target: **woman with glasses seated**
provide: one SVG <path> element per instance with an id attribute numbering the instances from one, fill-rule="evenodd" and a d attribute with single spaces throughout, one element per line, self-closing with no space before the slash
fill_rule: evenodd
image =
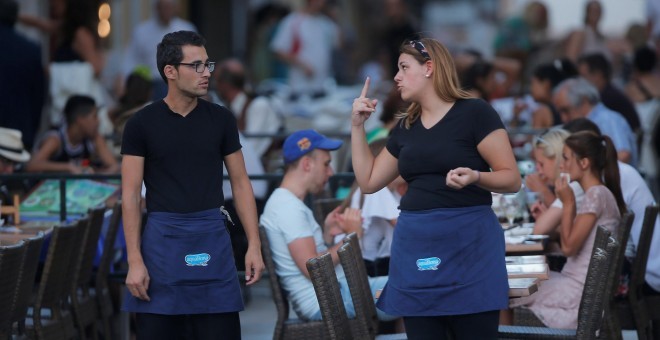
<path id="1" fill-rule="evenodd" d="M 536 166 L 536 172 L 526 176 L 525 180 L 527 188 L 538 194 L 539 200 L 534 203 L 530 206 L 530 213 L 535 221 L 534 230 L 534 234 L 549 234 L 554 232 L 559 225 L 562 212 L 562 202 L 555 195 L 553 186 L 560 173 L 559 167 L 565 139 L 570 135 L 566 130 L 560 129 L 553 129 L 533 139 L 533 155 Z M 570 181 L 571 188 L 575 194 L 577 205 L 581 203 L 584 192 L 577 181 Z"/>
<path id="2" fill-rule="evenodd" d="M 585 131 L 572 134 L 565 141 L 561 157 L 560 170 L 579 183 L 585 192 L 582 204 L 577 204 L 575 195 L 566 176 L 561 176 L 555 180 L 555 193 L 563 205 L 559 230 L 562 252 L 568 259 L 561 272 L 550 271 L 550 279 L 542 284 L 537 293 L 511 301 L 510 307 L 522 307 L 530 309 L 539 320 L 550 328 L 576 329 L 578 312 L 594 242 L 597 226 L 602 226 L 616 234 L 621 217 L 627 210 L 622 193 L 616 151 L 610 138 L 590 132 Z"/>

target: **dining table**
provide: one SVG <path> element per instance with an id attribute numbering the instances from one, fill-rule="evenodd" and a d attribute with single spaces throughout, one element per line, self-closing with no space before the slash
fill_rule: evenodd
<path id="1" fill-rule="evenodd" d="M 531 295 L 537 291 L 541 282 L 549 278 L 549 271 L 545 255 L 524 255 L 522 256 L 506 256 L 505 258 L 507 269 L 509 288 L 509 297 L 512 298 L 527 296 Z"/>
<path id="2" fill-rule="evenodd" d="M 534 235 L 533 232 L 534 223 L 520 223 L 512 226 L 505 224 L 501 225 L 504 231 L 505 241 L 505 251 L 507 255 L 537 255 L 542 254 L 545 252 L 549 239 L 547 235 Z"/>
<path id="3" fill-rule="evenodd" d="M 24 239 L 33 237 L 41 231 L 47 235 L 51 232 L 53 227 L 59 223 L 48 221 L 49 222 L 41 221 L 25 221 L 20 224 L 12 226 L 4 226 L 0 227 L 0 245 L 6 246 L 14 244 Z"/>

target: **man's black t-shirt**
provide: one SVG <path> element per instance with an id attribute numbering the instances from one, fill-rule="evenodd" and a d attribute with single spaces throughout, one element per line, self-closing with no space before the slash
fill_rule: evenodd
<path id="1" fill-rule="evenodd" d="M 490 171 L 489 166 L 477 151 L 477 145 L 489 134 L 495 130 L 505 128 L 498 114 L 491 106 L 481 99 L 464 99 L 457 101 L 442 119 L 435 125 L 427 130 L 418 118 L 407 130 L 402 124 L 398 124 L 393 130 L 387 145 L 387 150 L 398 159 L 398 168 L 401 175 L 409 184 L 407 192 L 401 199 L 400 208 L 404 210 L 424 210 L 438 208 L 450 208 L 492 204 L 491 193 L 474 185 L 469 185 L 459 190 L 449 188 L 446 184 L 446 175 L 449 171 L 458 167 L 466 167 L 484 172 Z"/>
<path id="2" fill-rule="evenodd" d="M 145 157 L 144 170 L 144 182 L 147 190 L 146 199 L 148 212 L 163 212 L 186 213 L 218 208 L 225 202 L 222 191 L 223 157 L 241 149 L 236 121 L 232 113 L 224 107 L 199 99 L 196 107 L 185 117 L 171 111 L 163 100 L 155 102 L 138 111 L 126 124 L 123 137 L 121 154 Z"/>

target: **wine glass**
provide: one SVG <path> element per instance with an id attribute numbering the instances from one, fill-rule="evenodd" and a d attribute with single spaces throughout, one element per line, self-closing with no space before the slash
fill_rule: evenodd
<path id="1" fill-rule="evenodd" d="M 519 215 L 521 207 L 520 201 L 518 199 L 516 195 L 502 195 L 500 203 L 509 224 L 509 228 L 513 227 L 513 223 L 515 218 Z"/>

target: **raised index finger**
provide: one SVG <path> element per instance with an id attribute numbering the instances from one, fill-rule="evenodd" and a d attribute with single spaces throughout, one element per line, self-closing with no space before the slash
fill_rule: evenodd
<path id="1" fill-rule="evenodd" d="M 370 77 L 367 77 L 361 93 L 360 98 L 366 98 L 369 89 L 370 81 Z"/>

